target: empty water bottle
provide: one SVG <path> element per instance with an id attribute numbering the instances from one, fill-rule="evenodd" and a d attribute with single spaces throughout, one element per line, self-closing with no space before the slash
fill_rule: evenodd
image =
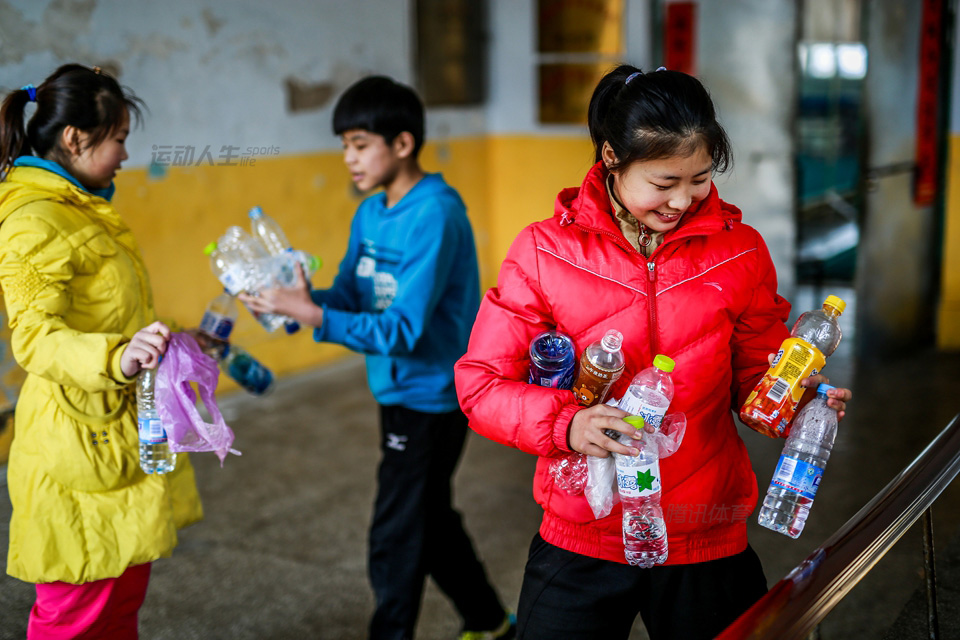
<path id="1" fill-rule="evenodd" d="M 319 258 L 305 252 L 293 249 L 278 222 L 263 212 L 261 207 L 255 206 L 248 213 L 251 223 L 252 234 L 273 258 L 265 269 L 269 272 L 275 286 L 289 287 L 296 283 L 295 267 L 299 263 L 303 270 L 305 279 L 309 279 L 321 265 Z M 293 333 L 299 329 L 299 325 L 295 320 L 287 318 L 284 326 L 288 333 Z"/>
<path id="2" fill-rule="evenodd" d="M 836 411 L 827 405 L 827 392 L 835 387 L 825 384 L 819 384 L 816 398 L 804 407 L 798 415 L 790 431 L 760 510 L 758 524 L 796 539 L 800 536 L 821 481 L 823 472 L 830 455 L 836 434 L 838 422 Z"/>
<path id="3" fill-rule="evenodd" d="M 629 413 L 642 416 L 646 425 L 659 429 L 663 418 L 667 411 L 674 396 L 674 386 L 671 375 L 675 365 L 674 361 L 665 355 L 659 354 L 653 359 L 653 366 L 647 368 L 635 375 L 618 406 Z"/>
<path id="4" fill-rule="evenodd" d="M 639 447 L 639 455 L 633 456 L 614 453 L 617 476 L 617 484 L 623 511 L 622 526 L 625 557 L 629 565 L 649 568 L 666 560 L 668 553 L 666 526 L 660 501 L 662 488 L 659 461 L 659 449 L 655 439 L 645 437 Z M 619 437 L 620 444 L 637 448 L 637 441 L 625 434 L 615 432 Z M 639 416 L 627 416 L 623 420 L 639 429 L 644 428 L 643 418 Z"/>
<path id="5" fill-rule="evenodd" d="M 208 305 L 202 318 L 199 329 L 203 333 L 208 337 L 216 341 L 227 342 L 229 338 L 238 316 L 238 312 L 235 300 L 228 292 L 224 291 L 213 299 Z"/>
<path id="6" fill-rule="evenodd" d="M 248 392 L 255 395 L 264 395 L 273 389 L 274 377 L 271 371 L 240 346 L 235 344 L 225 344 L 221 350 L 218 364 L 222 370 Z"/>
<path id="7" fill-rule="evenodd" d="M 155 405 L 155 392 L 156 369 L 142 369 L 137 379 L 136 394 L 138 419 L 139 453 L 140 464 L 143 471 L 149 474 L 163 474 L 172 471 L 176 465 L 176 455 L 170 451 L 167 435 Z"/>

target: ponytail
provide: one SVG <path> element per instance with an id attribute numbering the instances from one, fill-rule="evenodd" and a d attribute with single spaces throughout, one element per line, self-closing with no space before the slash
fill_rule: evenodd
<path id="1" fill-rule="evenodd" d="M 594 162 L 600 162 L 604 141 L 610 142 L 607 123 L 617 117 L 611 113 L 616 98 L 626 85 L 627 78 L 641 71 L 637 68 L 629 65 L 620 65 L 602 78 L 593 92 L 588 109 L 588 129 L 595 148 L 595 157 Z"/>
<path id="2" fill-rule="evenodd" d="M 94 147 L 108 137 L 123 121 L 128 111 L 140 124 L 142 101 L 117 83 L 114 78 L 97 67 L 91 68 L 77 64 L 67 64 L 60 67 L 36 88 L 28 87 L 11 92 L 0 105 L 0 181 L 5 178 L 17 157 L 29 154 L 63 163 L 64 152 L 59 142 L 64 127 L 72 126 L 88 134 L 87 147 Z M 27 102 L 34 99 L 37 105 L 36 111 L 25 125 L 24 113 Z"/>
<path id="3" fill-rule="evenodd" d="M 21 155 L 29 154 L 31 150 L 26 134 L 24 124 L 24 110 L 31 97 L 25 88 L 11 92 L 4 100 L 0 109 L 0 180 L 4 179 L 14 160 Z"/>

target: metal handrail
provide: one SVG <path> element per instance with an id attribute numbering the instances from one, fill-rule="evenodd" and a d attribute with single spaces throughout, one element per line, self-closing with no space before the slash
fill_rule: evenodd
<path id="1" fill-rule="evenodd" d="M 960 415 L 954 417 L 944 430 L 927 446 L 925 450 L 852 518 L 718 636 L 718 640 L 733 640 L 743 638 L 788 640 L 805 638 L 897 541 L 929 508 L 960 471 Z"/>

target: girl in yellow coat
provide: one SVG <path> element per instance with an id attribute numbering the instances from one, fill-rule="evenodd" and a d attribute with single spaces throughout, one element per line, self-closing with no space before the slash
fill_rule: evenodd
<path id="1" fill-rule="evenodd" d="M 16 406 L 15 433 L 8 464 L 8 487 L 13 508 L 7 569 L 11 576 L 37 584 L 37 598 L 28 623 L 28 639 L 69 638 L 137 638 L 137 613 L 145 596 L 151 561 L 170 554 L 176 543 L 176 529 L 203 517 L 188 456 L 180 454 L 174 473 L 149 476 L 140 470 L 134 383 L 141 368 L 155 368 L 169 341 L 170 329 L 156 320 L 147 274 L 134 237 L 110 204 L 114 175 L 127 156 L 124 145 L 132 113 L 140 119 L 139 101 L 107 74 L 78 65 L 64 65 L 37 87 L 29 85 L 7 96 L 0 111 L 0 283 L 10 323 L 13 356 L 28 374 Z M 37 109 L 25 128 L 24 111 L 34 101 Z"/>

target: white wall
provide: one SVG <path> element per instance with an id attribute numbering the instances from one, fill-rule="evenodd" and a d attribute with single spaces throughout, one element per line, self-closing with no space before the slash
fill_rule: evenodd
<path id="1" fill-rule="evenodd" d="M 5 91 L 29 83 L 38 84 L 57 66 L 66 61 L 119 66 L 121 80 L 150 106 L 144 131 L 130 137 L 130 165 L 144 165 L 150 162 L 152 145 L 239 146 L 276 146 L 285 154 L 340 147 L 330 130 L 330 117 L 334 99 L 352 82 L 370 72 L 385 73 L 405 82 L 411 82 L 411 9 L 409 0 L 270 0 L 163 0 L 7 0 L 0 3 L 0 85 Z M 315 111 L 289 113 L 285 81 L 292 77 L 303 83 L 330 83 L 333 95 L 328 105 Z"/>

